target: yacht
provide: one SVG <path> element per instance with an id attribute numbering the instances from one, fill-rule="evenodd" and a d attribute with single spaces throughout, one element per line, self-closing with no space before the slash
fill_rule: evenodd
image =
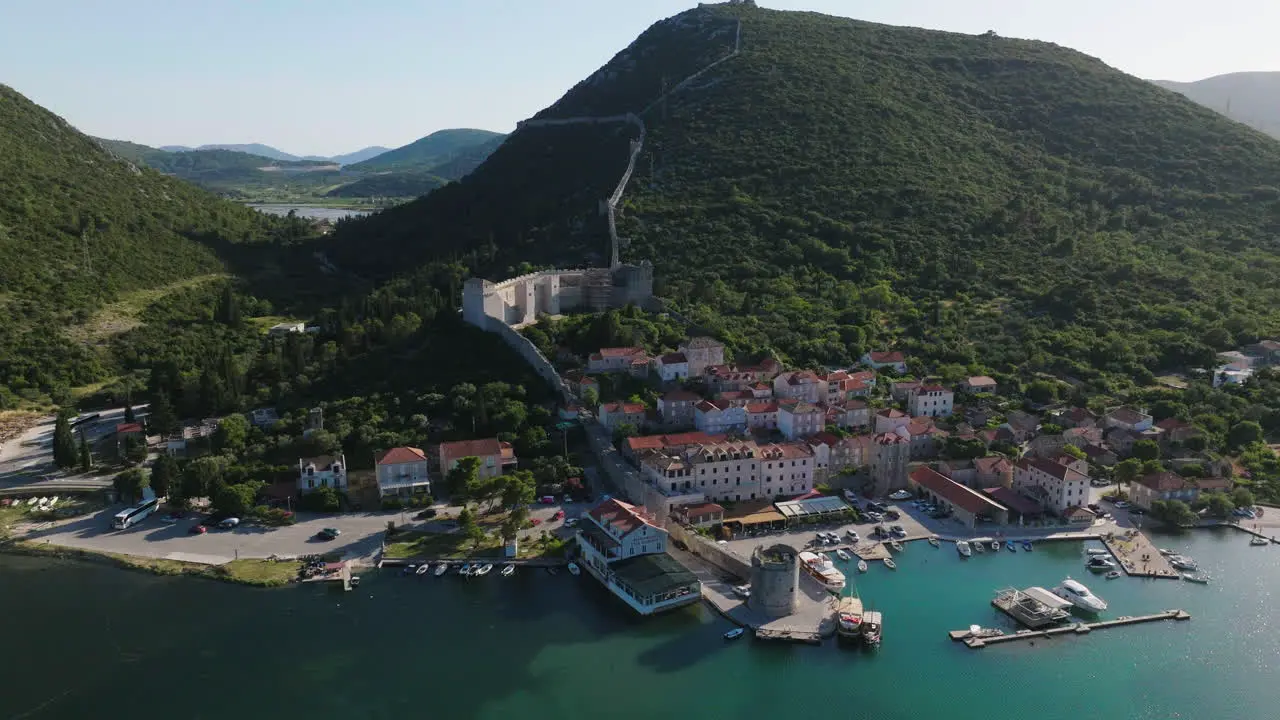
<path id="1" fill-rule="evenodd" d="M 1076 607 L 1083 610 L 1096 613 L 1105 611 L 1108 607 L 1106 602 L 1094 594 L 1083 584 L 1067 576 L 1060 586 L 1053 589 L 1054 594 L 1069 601 Z"/>
<path id="2" fill-rule="evenodd" d="M 963 557 L 969 557 L 972 553 L 972 549 L 969 543 L 963 540 L 956 541 L 956 547 L 959 554 Z"/>
<path id="3" fill-rule="evenodd" d="M 836 552 L 837 557 L 842 561 L 848 561 L 852 558 L 845 550 L 841 549 L 837 549 Z"/>
<path id="4" fill-rule="evenodd" d="M 828 590 L 839 591 L 845 587 L 845 576 L 831 561 L 827 556 L 805 551 L 799 554 L 799 558 L 805 570 L 825 586 Z"/>
<path id="5" fill-rule="evenodd" d="M 1109 557 L 1102 555 L 1095 555 L 1090 557 L 1086 567 L 1092 570 L 1112 570 L 1116 568 L 1116 562 Z"/>
<path id="6" fill-rule="evenodd" d="M 837 611 L 837 632 L 839 637 L 847 639 L 857 638 L 860 633 L 863 614 L 863 608 L 861 600 L 855 597 L 844 597 L 840 599 Z"/>
<path id="7" fill-rule="evenodd" d="M 1086 551 L 1089 556 L 1100 555 L 1106 555 L 1110 554 L 1108 549 L 1102 548 L 1090 548 Z"/>
<path id="8" fill-rule="evenodd" d="M 932 547 L 937 548 L 940 546 L 939 540 L 935 537 L 929 537 L 927 540 Z"/>
<path id="9" fill-rule="evenodd" d="M 1207 584 L 1210 580 L 1209 576 L 1198 572 L 1186 572 L 1182 574 L 1182 578 L 1187 581 L 1200 584 Z"/>

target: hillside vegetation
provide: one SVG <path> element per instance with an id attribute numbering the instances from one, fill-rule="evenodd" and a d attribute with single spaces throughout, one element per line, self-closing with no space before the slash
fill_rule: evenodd
<path id="1" fill-rule="evenodd" d="M 659 293 L 690 317 L 746 351 L 772 347 L 794 362 L 845 364 L 870 348 L 899 346 L 928 361 L 1012 372 L 1150 380 L 1152 370 L 1210 362 L 1213 351 L 1280 330 L 1280 143 L 1076 51 L 1045 43 L 894 27 L 819 15 L 721 5 L 694 9 L 659 23 L 537 117 L 569 117 L 646 110 L 647 141 L 624 200 L 620 232 L 631 239 L 623 255 L 656 263 Z M 581 263 L 604 242 L 598 209 L 625 164 L 626 129 L 602 125 L 519 129 L 473 174 L 420 200 L 342 228 L 336 250 L 372 278 L 404 274 L 407 264 L 460 261 L 473 272 L 496 277 L 523 263 Z M 661 91 L 731 50 L 741 20 L 741 52 L 650 108 Z"/>
<path id="2" fill-rule="evenodd" d="M 108 373 L 100 356 L 68 338 L 66 330 L 91 318 L 94 310 L 124 294 L 224 270 L 224 256 L 283 239 L 288 224 L 215 197 L 195 187 L 119 159 L 57 117 L 6 86 L 0 85 L 0 309 L 0 407 L 14 402 L 14 394 L 38 393 L 94 382 Z"/>
<path id="3" fill-rule="evenodd" d="M 1241 72 L 1221 75 L 1192 82 L 1154 80 L 1157 85 L 1180 93 L 1194 101 L 1235 120 L 1280 139 L 1280 72 Z"/>
<path id="4" fill-rule="evenodd" d="M 361 172 L 368 172 L 392 170 L 426 170 L 453 160 L 462 154 L 479 146 L 489 145 L 495 140 L 501 141 L 502 135 L 491 131 L 476 129 L 447 129 L 432 133 L 409 144 L 383 153 L 372 158 L 350 165 L 350 169 Z"/>

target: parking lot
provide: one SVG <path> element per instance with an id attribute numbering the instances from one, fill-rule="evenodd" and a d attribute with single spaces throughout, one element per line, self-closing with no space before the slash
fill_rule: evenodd
<path id="1" fill-rule="evenodd" d="M 847 534 L 850 529 L 858 534 L 860 544 L 880 542 L 872 534 L 877 524 L 887 526 L 900 525 L 905 533 L 898 538 L 908 540 L 925 538 L 935 533 L 926 523 L 922 513 L 908 506 L 891 501 L 883 501 L 888 509 L 898 513 L 899 518 L 886 517 L 878 524 L 864 515 L 855 523 L 824 523 L 794 527 L 785 531 L 761 533 L 724 541 L 727 548 L 744 559 L 750 558 L 752 551 L 759 545 L 784 543 L 800 550 L 814 543 L 818 532 L 835 532 L 840 539 L 839 544 L 823 544 L 825 548 L 846 547 L 856 545 Z M 866 500 L 858 503 L 860 509 L 865 507 Z"/>

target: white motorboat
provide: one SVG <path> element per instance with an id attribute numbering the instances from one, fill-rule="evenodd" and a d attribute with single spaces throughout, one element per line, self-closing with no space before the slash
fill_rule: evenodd
<path id="1" fill-rule="evenodd" d="M 435 568 L 434 575 L 437 577 L 444 575 L 448 571 L 449 565 L 447 562 L 442 562 Z"/>
<path id="2" fill-rule="evenodd" d="M 897 566 L 895 562 L 892 558 L 885 558 L 883 562 L 886 567 L 892 570 L 896 570 Z"/>
<path id="3" fill-rule="evenodd" d="M 512 575 L 515 571 L 515 565 L 508 563 L 502 569 L 500 573 L 503 577 L 508 577 Z"/>
<path id="4" fill-rule="evenodd" d="M 581 570 L 577 564 L 573 562 L 569 562 L 567 566 L 568 571 L 572 574 L 576 576 L 580 574 Z"/>
<path id="5" fill-rule="evenodd" d="M 1271 544 L 1270 541 L 1265 538 L 1257 536 L 1255 536 L 1251 539 L 1250 544 L 1252 546 L 1265 546 Z"/>
<path id="6" fill-rule="evenodd" d="M 940 544 L 939 540 L 935 537 L 929 537 L 927 540 L 930 545 L 935 548 L 939 548 Z"/>
<path id="7" fill-rule="evenodd" d="M 1159 548 L 1158 551 L 1160 554 L 1167 557 L 1175 554 L 1173 550 L 1165 548 Z"/>
<path id="8" fill-rule="evenodd" d="M 841 549 L 837 549 L 836 552 L 838 558 L 842 561 L 850 561 L 851 557 L 845 550 Z"/>
<path id="9" fill-rule="evenodd" d="M 474 576 L 483 576 L 488 574 L 493 569 L 493 565 L 486 563 L 481 566 L 477 569 L 473 569 L 472 574 Z"/>
<path id="10" fill-rule="evenodd" d="M 1200 584 L 1208 584 L 1210 580 L 1209 576 L 1205 574 L 1197 572 L 1187 572 L 1182 574 L 1182 578 L 1187 581 Z"/>
<path id="11" fill-rule="evenodd" d="M 963 557 L 970 557 L 972 554 L 972 549 L 969 543 L 963 540 L 959 540 L 955 543 L 958 553 Z"/>
<path id="12" fill-rule="evenodd" d="M 1086 566 L 1091 570 L 1112 570 L 1116 568 L 1116 562 L 1109 557 L 1101 555 L 1090 556 L 1090 558 Z"/>
<path id="13" fill-rule="evenodd" d="M 861 573 L 866 573 L 869 569 L 868 563 L 864 560 L 860 560 L 857 566 L 858 571 Z"/>
<path id="14" fill-rule="evenodd" d="M 892 540 L 890 543 L 891 548 L 896 552 L 903 552 L 904 547 L 900 541 L 896 540 Z"/>
<path id="15" fill-rule="evenodd" d="M 420 576 L 426 574 L 430 568 L 429 563 L 423 563 L 418 567 L 415 574 Z"/>
<path id="16" fill-rule="evenodd" d="M 846 580 L 844 575 L 825 554 L 817 554 L 805 551 L 799 554 L 799 559 L 804 569 L 812 576 L 824 585 L 828 590 L 839 591 L 845 587 Z"/>
<path id="17" fill-rule="evenodd" d="M 1198 565 L 1192 558 L 1180 555 L 1171 555 L 1167 559 L 1175 569 L 1193 572 L 1198 571 Z"/>
<path id="18" fill-rule="evenodd" d="M 48 503 L 47 508 L 51 509 L 56 506 L 59 501 L 59 496 L 56 495 L 51 497 Z"/>
<path id="19" fill-rule="evenodd" d="M 985 553 L 985 544 L 980 541 L 976 541 L 972 546 L 973 550 L 980 554 Z"/>
<path id="20" fill-rule="evenodd" d="M 32 497 L 27 500 L 26 504 L 27 506 L 31 506 L 37 503 L 38 499 L 37 497 Z"/>
<path id="21" fill-rule="evenodd" d="M 1096 613 L 1104 611 L 1109 607 L 1106 602 L 1094 594 L 1083 584 L 1067 576 L 1060 586 L 1053 588 L 1054 594 L 1070 602 L 1076 607 L 1083 610 Z"/>
<path id="22" fill-rule="evenodd" d="M 990 544 L 990 549 L 993 551 L 1000 551 L 1000 544 L 998 540 L 992 540 Z"/>
<path id="23" fill-rule="evenodd" d="M 1108 580 L 1116 579 L 1121 577 L 1122 573 L 1118 570 L 1114 570 L 1106 573 L 1105 578 Z"/>
<path id="24" fill-rule="evenodd" d="M 1102 555 L 1109 555 L 1109 550 L 1102 548 L 1090 548 L 1086 551 L 1089 556 Z"/>

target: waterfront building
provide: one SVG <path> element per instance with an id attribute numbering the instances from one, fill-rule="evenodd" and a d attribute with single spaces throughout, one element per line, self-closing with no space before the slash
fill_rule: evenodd
<path id="1" fill-rule="evenodd" d="M 955 518 L 967 527 L 975 528 L 980 519 L 1004 525 L 1008 520 L 1008 510 L 986 494 L 981 493 L 954 481 L 927 467 L 918 467 L 909 474 L 909 489 L 918 496 L 925 497 L 950 510 Z"/>
<path id="2" fill-rule="evenodd" d="M 1015 490 L 1036 501 L 1047 511 L 1060 516 L 1070 507 L 1088 504 L 1089 476 L 1075 468 L 1050 460 L 1028 456 L 1014 462 L 1013 486 Z M 1073 459 L 1080 465 L 1087 468 L 1087 464 Z"/>
<path id="3" fill-rule="evenodd" d="M 576 539 L 582 554 L 581 566 L 607 589 L 639 614 L 648 615 L 696 602 L 700 599 L 700 583 L 695 576 L 666 553 L 668 534 L 642 509 L 611 497 L 589 511 L 578 526 Z"/>
<path id="4" fill-rule="evenodd" d="M 404 446 L 392 448 L 375 457 L 376 479 L 380 497 L 397 496 L 407 497 L 417 493 L 431 493 L 431 483 L 428 471 L 429 462 L 426 453 L 418 448 Z"/>
<path id="5" fill-rule="evenodd" d="M 1176 473 L 1166 471 L 1143 476 L 1130 485 L 1130 501 L 1134 504 L 1149 510 L 1154 500 L 1179 500 L 1189 504 L 1196 502 L 1203 492 L 1230 491 L 1232 484 L 1231 479 L 1226 477 L 1206 477 L 1189 480 Z"/>

